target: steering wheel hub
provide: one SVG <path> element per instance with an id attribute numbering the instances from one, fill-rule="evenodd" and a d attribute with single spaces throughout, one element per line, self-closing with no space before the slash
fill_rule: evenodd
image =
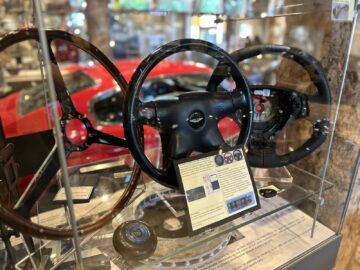
<path id="1" fill-rule="evenodd" d="M 67 139 L 72 143 L 76 145 L 81 145 L 85 143 L 87 139 L 88 135 L 88 131 L 86 126 L 81 120 L 74 118 L 75 119 L 68 120 L 65 127 L 65 134 Z"/>
<path id="2" fill-rule="evenodd" d="M 197 110 L 190 113 L 188 118 L 187 121 L 190 126 L 194 129 L 198 129 L 204 126 L 205 121 L 205 117 L 204 113 L 198 110 Z"/>

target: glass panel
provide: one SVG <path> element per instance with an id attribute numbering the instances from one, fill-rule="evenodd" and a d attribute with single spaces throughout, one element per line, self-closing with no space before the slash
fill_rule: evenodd
<path id="1" fill-rule="evenodd" d="M 101 249 L 106 251 L 109 256 L 109 260 L 119 267 L 129 266 L 137 268 L 146 269 L 151 265 L 172 266 L 172 267 L 192 264 L 200 266 L 198 255 L 204 257 L 204 262 L 213 257 L 218 256 L 218 252 L 213 252 L 224 243 L 228 241 L 227 235 L 236 233 L 238 229 L 256 221 L 279 212 L 279 216 L 286 208 L 293 207 L 305 210 L 308 208 L 307 201 L 313 205 L 318 193 L 317 187 L 320 183 L 321 179 L 302 170 L 293 165 L 288 167 L 290 175 L 294 176 L 296 182 L 303 180 L 309 184 L 305 187 L 289 182 L 278 182 L 277 179 L 270 179 L 257 181 L 258 188 L 271 185 L 275 185 L 279 190 L 278 196 L 271 198 L 265 198 L 261 197 L 261 202 L 262 209 L 249 214 L 232 222 L 221 226 L 202 234 L 191 237 L 187 237 L 187 221 L 183 215 L 182 210 L 186 209 L 184 202 L 184 197 L 177 191 L 165 188 L 158 184 L 151 182 L 146 184 L 147 188 L 145 192 L 135 200 L 131 207 L 120 214 L 121 218 L 113 220 L 112 230 L 127 220 L 137 219 L 145 222 L 150 225 L 158 237 L 157 248 L 155 252 L 149 259 L 143 260 L 124 260 L 119 254 L 113 251 L 112 234 L 105 236 L 104 232 L 105 228 L 98 232 L 98 236 L 96 236 L 88 242 L 87 248 L 93 247 L 92 243 Z M 326 180 L 325 185 L 326 194 L 334 192 L 334 185 Z M 98 240 L 102 235 L 106 240 L 99 244 Z M 178 216 L 174 214 L 171 208 L 177 212 Z M 155 210 L 157 218 L 153 219 Z M 310 226 L 307 233 L 310 234 Z"/>
<path id="2" fill-rule="evenodd" d="M 241 239 L 241 229 L 253 227 L 262 228 L 271 220 L 278 220 L 288 211 L 297 211 L 308 220 L 303 231 L 307 238 L 313 228 L 311 220 L 315 217 L 315 238 L 329 239 L 340 230 L 353 169 L 359 149 L 358 110 L 358 48 L 354 46 L 349 64 L 347 58 L 352 39 L 352 4 L 337 4 L 332 1 L 230 1 L 226 0 L 208 1 L 117 1 L 42 1 L 45 28 L 65 30 L 49 41 L 60 71 L 54 74 L 63 78 L 67 91 L 56 77 L 54 89 L 58 91 L 57 104 L 50 102 L 46 73 L 41 68 L 42 50 L 35 39 L 21 41 L 0 39 L 0 66 L 0 179 L 0 199 L 3 207 L 19 207 L 18 199 L 44 171 L 49 163 L 54 167 L 47 171 L 43 187 L 29 199 L 29 206 L 16 211 L 37 225 L 69 231 L 68 240 L 45 240 L 48 231 L 36 230 L 41 233 L 35 237 L 16 233 L 20 228 L 0 224 L 0 266 L 16 265 L 18 269 L 37 268 L 76 267 L 75 253 L 81 253 L 84 269 L 117 266 L 121 268 L 147 268 L 151 265 L 205 267 L 211 259 L 217 260 L 236 238 Z M 119 138 L 124 139 L 124 90 L 131 91 L 125 82 L 130 82 L 135 71 L 148 54 L 158 52 L 158 47 L 170 41 L 187 38 L 207 40 L 230 53 L 241 49 L 268 44 L 280 44 L 300 49 L 300 55 L 310 54 L 314 58 L 308 63 L 289 56 L 289 52 L 255 54 L 247 59 L 236 60 L 252 89 L 254 110 L 254 123 L 247 151 L 258 189 L 274 185 L 278 190 L 278 195 L 271 198 L 261 197 L 261 209 L 229 223 L 193 237 L 188 237 L 183 216 L 186 208 L 178 191 L 161 186 L 144 174 L 134 186 L 134 193 L 124 209 L 113 207 L 129 185 L 135 162 L 129 150 Z M 195 92 L 205 92 L 210 78 L 219 63 L 204 53 L 182 52 L 158 63 L 143 84 L 139 98 L 140 102 L 175 101 L 183 95 Z M 115 230 L 128 220 L 147 221 L 158 236 L 157 250 L 146 258 L 130 259 L 116 251 L 113 240 Z M 37 25 L 32 1 L 5 1 L 1 10 L 1 32 L 5 33 Z M 156 168 L 163 168 L 169 161 L 164 158 L 164 139 L 158 129 L 150 124 L 144 125 L 145 155 Z M 229 115 L 218 120 L 217 126 L 222 138 L 230 145 L 234 145 L 241 130 L 238 115 Z M 331 102 L 319 100 L 319 75 L 311 67 L 317 60 L 323 66 L 331 94 Z M 60 167 L 57 156 L 53 132 L 54 124 L 59 122 L 62 130 L 57 133 L 65 143 L 66 166 Z M 77 226 L 90 226 L 94 231 L 80 230 L 79 248 L 75 251 L 71 231 L 69 205 L 74 207 Z M 67 205 L 63 199 L 55 200 L 61 190 L 67 170 L 73 191 L 74 204 Z M 234 80 L 227 78 L 215 89 L 219 92 L 231 92 L 235 87 Z M 286 161 L 286 166 L 271 163 L 279 157 Z M 61 119 L 54 118 L 50 108 L 57 108 Z M 324 138 L 313 145 L 311 140 L 325 134 Z M 330 234 L 317 233 L 319 228 L 326 228 Z M 78 194 L 87 192 L 90 198 L 78 198 Z M 298 255 L 310 252 L 306 245 Z M 252 159 L 255 150 L 260 150 L 261 155 Z M 3 223 L 13 224 L 14 218 L 8 218 Z M 29 37 L 31 29 L 23 32 L 25 37 Z M 270 158 L 263 149 L 272 150 Z M 354 44 L 360 38 L 357 29 Z M 98 49 L 94 48 L 85 41 L 90 40 Z M 94 226 L 104 218 L 103 226 Z M 259 237 L 255 231 L 250 234 L 254 238 Z M 5 148 L 11 142 L 15 148 Z M 320 243 L 310 241 L 313 247 Z M 283 226 L 293 224 L 293 219 Z M 13 234 L 9 241 L 6 234 Z M 201 154 L 193 150 L 192 155 Z"/>

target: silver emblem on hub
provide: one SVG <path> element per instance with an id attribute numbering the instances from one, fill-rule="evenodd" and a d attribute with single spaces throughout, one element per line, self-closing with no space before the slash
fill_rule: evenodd
<path id="1" fill-rule="evenodd" d="M 205 115 L 200 111 L 194 111 L 189 115 L 188 120 L 188 122 L 191 127 L 195 129 L 202 127 L 205 121 Z"/>

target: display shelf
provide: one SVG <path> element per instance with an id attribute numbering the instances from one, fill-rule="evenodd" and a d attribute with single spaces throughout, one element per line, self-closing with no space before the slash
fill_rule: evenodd
<path id="1" fill-rule="evenodd" d="M 313 13 L 317 12 L 330 12 L 332 7 L 330 2 L 326 1 L 318 1 L 314 0 L 310 1 L 270 1 L 255 1 L 240 3 L 236 3 L 236 1 L 228 1 L 227 0 L 213 3 L 218 8 L 211 10 L 203 9 L 198 5 L 194 5 L 187 8 L 187 11 L 183 10 L 175 10 L 169 5 L 165 7 L 150 6 L 145 9 L 117 9 L 110 5 L 110 11 L 115 14 L 142 13 L 144 14 L 149 13 L 156 16 L 165 16 L 169 14 L 180 14 L 203 15 L 209 15 L 207 14 L 222 16 L 226 16 L 230 19 L 236 20 L 239 19 L 252 19 L 279 16 L 288 16 Z M 85 9 L 79 7 L 74 7 L 74 10 L 81 11 Z"/>
<path id="2" fill-rule="evenodd" d="M 254 1 L 251 5 L 247 5 L 242 14 L 239 12 L 237 13 L 233 11 L 229 16 L 230 20 L 263 18 L 281 16 L 291 16 L 303 14 L 307 14 L 325 12 L 330 12 L 332 7 L 330 1 L 319 1 L 313 0 L 311 1 L 281 1 L 277 2 L 259 1 Z"/>
<path id="3" fill-rule="evenodd" d="M 271 179 L 256 181 L 258 188 L 274 184 L 280 190 L 277 196 L 273 198 L 264 198 L 260 196 L 261 209 L 204 233 L 190 237 L 171 238 L 173 248 L 169 248 L 169 243 L 161 238 L 158 242 L 157 256 L 144 261 L 126 261 L 114 250 L 112 239 L 114 230 L 126 220 L 141 219 L 139 215 L 139 209 L 145 205 L 153 205 L 153 200 L 162 202 L 157 194 L 161 193 L 167 199 L 178 192 L 164 187 L 152 181 L 145 184 L 140 184 L 131 204 L 114 218 L 112 223 L 86 236 L 80 238 L 80 245 L 85 266 L 103 266 L 114 264 L 123 269 L 123 267 L 145 269 L 151 266 L 160 265 L 165 267 L 170 266 L 180 266 L 188 261 L 196 264 L 209 258 L 214 257 L 222 252 L 229 242 L 230 235 L 238 229 L 279 212 L 292 206 L 296 206 L 306 201 L 315 199 L 318 192 L 319 180 L 317 176 L 312 176 L 291 166 L 287 169 L 291 172 L 297 170 L 296 178 L 300 175 L 313 185 L 316 189 L 306 189 L 291 182 L 284 182 Z M 45 269 L 62 268 L 75 264 L 74 256 L 74 248 L 71 240 L 53 241 L 45 241 L 35 240 L 38 247 L 36 252 L 26 257 L 17 264 L 18 269 L 22 269 L 30 257 L 35 260 L 41 255 Z M 106 212 L 113 201 L 122 191 L 112 189 L 113 182 L 117 180 L 111 177 L 101 183 L 102 190 L 107 190 L 108 201 L 100 200 L 105 195 L 96 189 L 89 203 L 75 205 L 75 210 L 79 224 L 83 221 L 88 222 L 88 217 L 95 221 L 99 214 Z M 46 225 L 52 226 L 67 223 L 66 212 L 63 208 L 56 208 L 33 217 Z M 73 185 L 79 185 L 79 168 L 71 168 L 70 174 Z M 106 173 L 113 175 L 114 169 L 101 170 L 102 179 Z M 326 180 L 325 185 L 326 190 L 331 189 L 334 185 Z M 177 204 L 171 206 L 180 212 Z M 169 223 L 175 224 L 177 219 L 172 219 Z M 160 218 L 162 213 L 152 216 Z M 110 164 L 108 160 L 105 164 Z"/>
<path id="4" fill-rule="evenodd" d="M 256 211 L 243 217 L 239 218 L 232 222 L 231 226 L 224 229 L 217 230 L 215 234 L 203 234 L 203 237 L 194 241 L 190 236 L 188 239 L 188 243 L 176 250 L 169 250 L 168 254 L 160 258 L 146 261 L 144 265 L 138 267 L 141 269 L 146 269 L 151 265 L 159 265 L 172 266 L 171 258 L 175 258 L 181 254 L 191 254 L 192 250 L 196 249 L 217 238 L 222 237 L 242 227 L 269 216 L 289 207 L 298 205 L 308 200 L 314 200 L 319 190 L 307 190 L 300 186 L 293 183 L 280 182 L 276 181 L 268 181 L 264 182 L 262 181 L 256 183 L 261 186 L 268 185 L 274 185 L 280 189 L 278 196 L 282 198 L 282 200 L 277 200 L 277 203 L 272 203 L 272 198 L 260 198 L 260 203 L 264 209 Z M 316 177 L 304 174 L 303 177 L 307 177 L 308 181 L 311 182 L 317 186 L 319 185 L 319 179 Z M 330 190 L 333 186 L 333 184 L 325 180 L 325 190 Z"/>
<path id="5" fill-rule="evenodd" d="M 101 218 L 111 210 L 115 203 L 121 196 L 131 176 L 131 166 L 127 161 L 132 160 L 130 155 L 123 155 L 118 158 L 98 161 L 79 166 L 74 166 L 69 168 L 70 183 L 72 188 L 89 187 L 94 187 L 88 202 L 78 203 L 74 204 L 74 208 L 78 225 L 95 222 Z M 73 257 L 74 249 L 72 240 L 52 241 L 46 240 L 34 239 L 36 250 L 30 254 L 19 256 L 20 252 L 24 252 L 24 247 L 21 247 L 22 239 L 18 237 L 11 240 L 12 244 L 17 250 L 16 256 L 23 257 L 16 265 L 17 269 L 22 269 L 32 261 L 39 266 L 39 258 L 41 258 L 40 263 L 44 269 L 51 269 L 71 260 Z M 49 227 L 69 228 L 69 218 L 67 209 L 62 203 L 54 200 L 61 188 L 61 175 L 59 171 L 51 187 L 43 197 L 37 206 L 34 214 L 31 218 L 33 222 L 45 225 Z M 128 204 L 129 205 L 145 191 L 144 183 L 140 179 L 134 195 Z M 96 237 L 100 230 L 94 232 L 80 238 L 80 244 L 83 245 L 93 238 Z M 72 195 L 76 196 L 74 190 Z"/>

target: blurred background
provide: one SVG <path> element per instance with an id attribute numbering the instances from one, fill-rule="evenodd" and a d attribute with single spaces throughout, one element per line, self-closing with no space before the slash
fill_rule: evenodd
<path id="1" fill-rule="evenodd" d="M 324 31 L 320 28 L 315 31 L 306 25 L 296 24 L 290 25 L 286 18 L 281 15 L 312 12 L 315 6 L 319 14 L 330 8 L 331 3 L 327 1 L 296 1 L 274 0 L 270 1 L 256 0 L 176 0 L 172 1 L 160 0 L 65 0 L 53 1 L 42 1 L 46 28 L 60 29 L 80 36 L 97 46 L 108 56 L 114 59 L 133 58 L 143 58 L 161 45 L 171 40 L 182 38 L 198 38 L 210 41 L 230 52 L 248 45 L 265 42 L 282 44 L 286 38 L 288 45 L 299 46 L 315 56 L 320 56 L 323 35 Z M 35 24 L 32 6 L 32 1 L 6 0 L 1 0 L 0 32 L 5 33 L 9 31 Z M 82 55 L 63 44 L 58 44 L 56 49 L 62 62 L 79 62 L 85 60 Z M 29 66 L 31 62 L 30 58 L 22 59 L 18 52 L 14 52 L 17 56 L 17 61 Z"/>

